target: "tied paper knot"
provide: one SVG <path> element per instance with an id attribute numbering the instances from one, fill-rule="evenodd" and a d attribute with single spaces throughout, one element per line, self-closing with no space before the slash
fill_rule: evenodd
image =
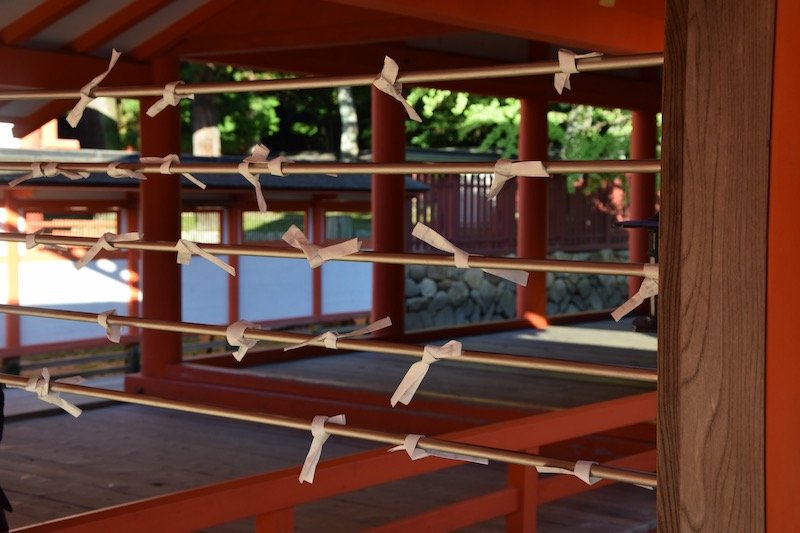
<path id="1" fill-rule="evenodd" d="M 577 67 L 576 60 L 594 58 L 602 56 L 600 53 L 594 52 L 583 54 L 576 54 L 570 50 L 564 49 L 560 49 L 558 52 L 559 67 L 561 71 L 554 75 L 554 86 L 558 94 L 562 94 L 564 88 L 571 89 L 570 82 L 570 75 L 579 72 Z"/>
<path id="2" fill-rule="evenodd" d="M 113 162 L 108 165 L 106 171 L 108 176 L 118 179 L 123 178 L 129 178 L 143 181 L 147 179 L 144 174 L 136 170 L 121 168 L 119 168 L 120 162 Z"/>
<path id="3" fill-rule="evenodd" d="M 97 319 L 98 324 L 105 329 L 107 338 L 112 342 L 116 343 L 120 342 L 121 327 L 119 325 L 109 324 L 108 319 L 111 315 L 115 314 L 116 309 L 111 309 L 98 314 Z"/>
<path id="4" fill-rule="evenodd" d="M 430 456 L 463 461 L 471 462 L 485 465 L 489 463 L 488 459 L 447 452 L 431 450 L 425 450 L 418 447 L 419 440 L 426 436 L 415 434 L 409 434 L 405 437 L 403 445 L 390 448 L 388 452 L 405 451 L 413 462 Z"/>
<path id="5" fill-rule="evenodd" d="M 378 77 L 373 81 L 373 85 L 382 92 L 392 97 L 402 103 L 409 117 L 416 122 L 422 122 L 421 117 L 402 95 L 402 85 L 397 79 L 399 72 L 399 68 L 396 62 L 388 56 L 385 56 L 383 68 Z"/>
<path id="6" fill-rule="evenodd" d="M 26 245 L 26 249 L 32 249 L 39 245 L 36 241 L 36 237 L 41 234 L 45 230 L 43 228 L 31 233 L 26 234 L 25 241 Z"/>
<path id="7" fill-rule="evenodd" d="M 398 402 L 408 405 L 416 392 L 429 369 L 430 365 L 441 359 L 461 357 L 462 343 L 452 340 L 440 347 L 429 345 L 424 346 L 422 359 L 411 366 L 398 386 L 390 401 L 393 408 Z"/>
<path id="8" fill-rule="evenodd" d="M 494 177 L 490 188 L 486 195 L 489 199 L 496 197 L 507 181 L 515 176 L 532 177 L 550 177 L 541 161 L 513 161 L 505 159 L 499 159 L 494 166 Z"/>
<path id="9" fill-rule="evenodd" d="M 30 378 L 24 387 L 12 386 L 14 388 L 21 388 L 27 391 L 35 393 L 40 400 L 56 406 L 62 409 L 77 418 L 82 412 L 82 410 L 68 401 L 60 397 L 59 393 L 50 391 L 50 376 L 48 368 L 43 368 L 40 377 L 34 377 Z M 65 378 L 56 380 L 57 383 L 74 384 L 79 384 L 83 382 L 83 378 L 76 376 L 77 377 Z"/>
<path id="10" fill-rule="evenodd" d="M 216 257 L 212 254 L 204 250 L 194 242 L 183 239 L 180 239 L 176 244 L 175 248 L 177 252 L 177 263 L 186 265 L 190 264 L 192 255 L 197 255 L 202 257 L 227 273 L 232 276 L 236 275 L 235 268 Z"/>
<path id="11" fill-rule="evenodd" d="M 141 239 L 141 234 L 137 232 L 124 233 L 119 235 L 108 232 L 102 235 L 96 242 L 79 260 L 75 262 L 75 267 L 80 270 L 93 259 L 101 250 L 112 251 L 117 250 L 111 243 L 118 242 L 131 242 Z"/>
<path id="12" fill-rule="evenodd" d="M 80 89 L 80 99 L 72 109 L 67 116 L 67 122 L 74 128 L 77 126 L 87 106 L 95 98 L 94 93 L 94 89 L 101 83 L 114 67 L 121 53 L 114 49 L 112 53 L 108 68 L 105 71 L 94 78 Z"/>
<path id="13" fill-rule="evenodd" d="M 329 331 L 297 344 L 290 346 L 284 348 L 284 351 L 300 348 L 318 342 L 323 342 L 324 346 L 329 349 L 337 349 L 337 345 L 338 339 L 345 338 L 359 337 L 384 328 L 391 326 L 392 323 L 390 317 L 386 317 L 366 326 L 347 333 L 341 334 L 335 331 Z"/>
<path id="14" fill-rule="evenodd" d="M 162 97 L 149 107 L 146 113 L 149 117 L 154 117 L 168 106 L 177 106 L 182 99 L 194 99 L 194 94 L 186 94 L 180 95 L 176 94 L 176 87 L 179 85 L 184 85 L 184 81 L 176 81 L 166 84 L 162 93 Z"/>
<path id="15" fill-rule="evenodd" d="M 590 475 L 592 466 L 598 462 L 580 460 L 575 463 L 573 470 L 564 469 L 564 468 L 544 466 L 536 466 L 537 471 L 540 473 L 547 473 L 573 475 L 588 485 L 593 485 L 602 479 Z"/>
<path id="16" fill-rule="evenodd" d="M 14 187 L 19 184 L 32 179 L 62 175 L 71 180 L 76 180 L 89 178 L 90 172 L 75 172 L 66 170 L 59 168 L 59 163 L 53 162 L 36 162 L 31 164 L 31 171 L 27 174 L 17 178 L 9 182 L 9 187 Z"/>
<path id="17" fill-rule="evenodd" d="M 658 279 L 659 275 L 658 264 L 644 264 L 644 273 L 645 277 L 638 291 L 630 298 L 615 310 L 611 313 L 613 320 L 618 321 L 644 302 L 648 298 L 658 295 Z"/>
<path id="18" fill-rule="evenodd" d="M 292 247 L 302 250 L 306 257 L 311 268 L 316 268 L 323 264 L 324 262 L 353 254 L 358 252 L 362 243 L 356 238 L 326 247 L 322 247 L 309 242 L 304 233 L 294 224 L 283 234 L 282 239 Z"/>
<path id="19" fill-rule="evenodd" d="M 303 465 L 299 478 L 300 483 L 306 482 L 313 483 L 316 467 L 320 458 L 323 445 L 330 435 L 325 431 L 325 423 L 331 423 L 341 425 L 345 425 L 346 419 L 344 414 L 334 416 L 315 416 L 311 424 L 311 431 L 313 439 L 310 448 Z"/>
<path id="20" fill-rule="evenodd" d="M 160 164 L 159 171 L 162 174 L 168 175 L 173 174 L 171 167 L 172 164 L 180 164 L 180 157 L 176 154 L 168 154 L 162 158 L 156 157 L 146 157 L 140 158 L 140 163 L 151 164 Z M 192 174 L 186 173 L 181 174 L 194 184 L 201 189 L 205 189 L 206 185 L 201 181 L 193 176 Z"/>
<path id="21" fill-rule="evenodd" d="M 469 254 L 463 250 L 457 247 L 434 230 L 419 222 L 418 221 L 411 234 L 433 247 L 446 252 L 454 254 L 454 260 L 456 268 L 469 268 Z M 483 268 L 482 271 L 507 280 L 522 286 L 526 286 L 529 276 L 529 272 L 503 269 L 489 269 Z"/>
<path id="22" fill-rule="evenodd" d="M 262 144 L 258 144 L 253 149 L 252 155 L 245 158 L 238 166 L 238 172 L 254 186 L 258 205 L 260 211 L 264 213 L 267 209 L 259 179 L 260 173 L 253 173 L 251 170 L 251 163 L 266 163 L 268 172 L 272 175 L 279 176 L 286 176 L 283 172 L 282 166 L 284 162 L 291 162 L 291 160 L 282 156 L 266 161 L 270 151 L 267 147 Z"/>
<path id="23" fill-rule="evenodd" d="M 229 345 L 239 348 L 232 354 L 237 361 L 241 361 L 246 354 L 248 350 L 254 347 L 258 341 L 253 339 L 247 339 L 244 337 L 246 329 L 251 328 L 256 329 L 260 329 L 259 325 L 248 321 L 240 320 L 229 325 L 226 330 L 226 339 Z"/>

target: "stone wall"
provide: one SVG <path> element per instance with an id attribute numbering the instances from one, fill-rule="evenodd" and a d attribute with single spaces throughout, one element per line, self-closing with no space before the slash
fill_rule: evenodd
<path id="1" fill-rule="evenodd" d="M 515 284 L 482 272 L 478 269 L 460 269 L 436 266 L 409 265 L 406 269 L 405 289 L 406 301 L 406 330 L 416 330 L 515 318 Z M 623 276 L 602 276 L 573 274 L 547 273 L 548 293 L 547 314 L 552 315 L 616 307 L 627 299 L 627 278 Z M 627 251 L 602 250 L 598 252 L 573 254 L 555 252 L 551 258 L 589 261 L 627 261 Z"/>

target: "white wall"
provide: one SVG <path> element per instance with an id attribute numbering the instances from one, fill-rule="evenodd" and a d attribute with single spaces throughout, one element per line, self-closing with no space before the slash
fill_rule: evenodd
<path id="1" fill-rule="evenodd" d="M 270 320 L 295 317 L 308 316 L 312 315 L 312 276 L 310 268 L 305 260 L 295 259 L 249 257 L 240 257 L 239 268 L 239 277 L 240 318 L 253 321 Z"/>
<path id="2" fill-rule="evenodd" d="M 331 314 L 370 310 L 371 306 L 372 276 L 372 263 L 364 263 L 332 261 L 322 265 L 322 314 Z"/>
<path id="3" fill-rule="evenodd" d="M 193 256 L 189 265 L 182 266 L 182 320 L 190 322 L 218 324 L 228 324 L 228 274 L 208 261 L 200 257 Z M 223 261 L 228 262 L 228 256 L 217 256 Z M 237 276 L 241 276 L 241 272 L 237 272 Z"/>

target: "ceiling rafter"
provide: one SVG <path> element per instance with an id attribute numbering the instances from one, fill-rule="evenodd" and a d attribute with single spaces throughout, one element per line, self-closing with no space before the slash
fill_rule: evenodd
<path id="1" fill-rule="evenodd" d="M 79 52 L 90 52 L 103 45 L 117 34 L 139 21 L 149 16 L 174 0 L 136 0 L 113 14 L 89 30 L 74 39 L 66 46 L 70 49 Z"/>
<path id="2" fill-rule="evenodd" d="M 88 0 L 49 0 L 29 11 L 0 30 L 0 39 L 3 43 L 13 45 L 23 43 L 44 29 L 49 25 L 86 2 Z"/>

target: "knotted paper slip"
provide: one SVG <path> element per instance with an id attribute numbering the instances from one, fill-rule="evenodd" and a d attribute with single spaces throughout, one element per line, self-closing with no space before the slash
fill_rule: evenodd
<path id="1" fill-rule="evenodd" d="M 114 49 L 112 53 L 108 68 L 102 73 L 97 76 L 80 89 L 80 98 L 67 116 L 67 122 L 75 129 L 89 103 L 95 98 L 94 93 L 94 89 L 101 83 L 114 67 L 121 53 Z"/>
<path id="2" fill-rule="evenodd" d="M 326 422 L 345 426 L 346 420 L 344 413 L 333 417 L 323 416 L 315 416 L 311 424 L 311 431 L 313 439 L 310 448 L 303 465 L 299 478 L 300 483 L 306 482 L 313 483 L 316 467 L 320 458 L 323 445 L 330 435 L 325 430 Z"/>
<path id="3" fill-rule="evenodd" d="M 499 159 L 494 166 L 494 176 L 489 190 L 486 197 L 490 199 L 496 197 L 507 181 L 512 178 L 517 176 L 530 177 L 550 177 L 541 161 L 513 161 L 505 159 Z"/>
<path id="4" fill-rule="evenodd" d="M 252 155 L 245 158 L 238 166 L 238 172 L 254 186 L 258 205 L 260 211 L 265 212 L 267 208 L 259 179 L 260 173 L 255 173 L 251 172 L 251 163 L 266 163 L 268 172 L 272 175 L 279 176 L 285 176 L 282 169 L 283 162 L 291 162 L 291 160 L 282 156 L 266 161 L 270 151 L 267 147 L 262 144 L 258 144 L 253 149 Z"/>
<path id="5" fill-rule="evenodd" d="M 140 162 L 146 164 L 160 164 L 159 173 L 166 175 L 172 175 L 171 166 L 173 164 L 180 164 L 180 157 L 176 154 L 168 154 L 162 158 L 156 157 L 146 157 L 140 158 Z M 206 185 L 201 181 L 193 176 L 192 174 L 186 173 L 181 174 L 194 184 L 201 189 L 205 189 Z"/>
<path id="6" fill-rule="evenodd" d="M 645 277 L 637 293 L 635 294 L 620 306 L 611 314 L 613 319 L 617 322 L 649 298 L 658 295 L 658 283 L 659 273 L 658 264 L 644 264 L 644 273 Z"/>
<path id="7" fill-rule="evenodd" d="M 73 172 L 59 168 L 59 163 L 53 162 L 35 162 L 31 164 L 31 169 L 30 173 L 17 178 L 9 182 L 8 186 L 13 187 L 28 180 L 46 177 L 54 177 L 60 175 L 64 176 L 71 180 L 76 180 L 89 178 L 90 172 Z"/>
<path id="8" fill-rule="evenodd" d="M 453 453 L 431 450 L 426 450 L 418 447 L 418 443 L 420 439 L 426 437 L 423 435 L 413 434 L 409 434 L 405 437 L 403 445 L 390 448 L 388 452 L 405 451 L 413 461 L 425 458 L 430 456 L 448 459 L 471 462 L 485 465 L 489 463 L 488 459 Z"/>
<path id="9" fill-rule="evenodd" d="M 80 269 L 87 265 L 101 250 L 113 251 L 117 249 L 111 243 L 118 242 L 130 242 L 140 240 L 142 236 L 137 232 L 124 233 L 119 235 L 108 232 L 102 235 L 96 242 L 79 260 L 74 263 L 77 269 Z"/>
<path id="10" fill-rule="evenodd" d="M 441 347 L 429 345 L 424 346 L 422 359 L 411 366 L 398 386 L 390 401 L 393 408 L 398 402 L 408 405 L 416 392 L 429 369 L 430 365 L 441 359 L 461 357 L 462 345 L 459 341 L 451 340 Z"/>
<path id="11" fill-rule="evenodd" d="M 192 94 L 177 95 L 175 90 L 178 85 L 184 85 L 184 81 L 177 81 L 166 84 L 162 93 L 162 97 L 149 107 L 146 113 L 149 117 L 154 117 L 168 106 L 177 106 L 182 99 L 194 99 L 194 95 Z"/>
<path id="12" fill-rule="evenodd" d="M 588 485 L 592 485 L 600 481 L 600 478 L 591 476 L 591 469 L 593 464 L 597 464 L 596 462 L 579 460 L 575 463 L 574 470 L 570 470 L 558 467 L 540 466 L 536 466 L 538 473 L 560 474 L 573 475 Z"/>
<path id="13" fill-rule="evenodd" d="M 177 263 L 186 265 L 190 264 L 192 255 L 197 255 L 202 257 L 226 272 L 230 275 L 235 276 L 236 274 L 235 268 L 216 257 L 212 254 L 199 247 L 196 243 L 184 239 L 180 239 L 175 246 L 177 253 Z"/>
<path id="14" fill-rule="evenodd" d="M 327 261 L 350 255 L 358 252 L 362 243 L 356 238 L 333 245 L 324 247 L 310 243 L 303 232 L 294 224 L 283 234 L 282 239 L 292 247 L 302 250 L 307 259 L 309 264 L 312 269 L 318 267 Z"/>
<path id="15" fill-rule="evenodd" d="M 456 268 L 469 268 L 469 254 L 456 246 L 435 231 L 418 221 L 411 234 L 416 237 L 437 249 L 454 254 L 454 259 Z M 483 268 L 482 271 L 502 278 L 522 286 L 526 286 L 529 276 L 528 272 L 523 271 L 500 269 L 489 269 Z"/>
<path id="16" fill-rule="evenodd" d="M 119 162 L 113 162 L 108 165 L 106 171 L 109 176 L 116 179 L 125 178 L 129 178 L 144 181 L 147 179 L 144 174 L 136 170 L 121 168 L 119 168 Z"/>
<path id="17" fill-rule="evenodd" d="M 111 342 L 118 343 L 120 342 L 121 327 L 118 325 L 113 325 L 108 323 L 108 318 L 115 313 L 116 309 L 111 309 L 98 314 L 97 319 L 98 324 L 106 330 L 106 336 Z"/>
<path id="18" fill-rule="evenodd" d="M 413 120 L 421 123 L 422 119 L 415 110 L 402 95 L 402 85 L 397 79 L 399 72 L 399 68 L 396 62 L 388 56 L 385 56 L 383 68 L 378 77 L 373 81 L 373 85 L 382 92 L 392 97 L 402 103 L 409 117 Z"/>
<path id="19" fill-rule="evenodd" d="M 337 343 L 338 339 L 345 338 L 359 337 L 378 330 L 391 326 L 392 323 L 390 317 L 385 317 L 377 321 L 364 327 L 347 333 L 341 334 L 335 331 L 329 331 L 297 344 L 285 347 L 284 351 L 300 348 L 310 344 L 322 341 L 325 347 L 331 349 L 337 349 Z"/>
<path id="20" fill-rule="evenodd" d="M 229 325 L 226 330 L 226 340 L 230 346 L 238 347 L 238 351 L 231 353 L 237 361 L 241 361 L 246 354 L 248 350 L 254 347 L 258 341 L 253 339 L 246 339 L 244 336 L 246 328 L 260 329 L 259 325 L 248 321 L 240 320 Z"/>
<path id="21" fill-rule="evenodd" d="M 24 387 L 9 385 L 13 388 L 20 388 L 35 393 L 40 400 L 56 406 L 64 410 L 74 417 L 80 416 L 82 410 L 68 401 L 60 397 L 59 393 L 50 391 L 50 376 L 48 368 L 43 368 L 40 377 L 34 377 L 30 378 Z M 80 384 L 85 380 L 81 377 L 77 376 L 55 380 L 57 383 L 72 384 Z"/>
<path id="22" fill-rule="evenodd" d="M 583 54 L 576 54 L 570 50 L 564 49 L 560 49 L 558 52 L 559 67 L 561 71 L 554 75 L 554 86 L 558 94 L 562 94 L 564 88 L 571 89 L 570 82 L 570 75 L 579 72 L 576 62 L 577 59 L 585 59 L 599 57 L 603 55 L 599 53 L 594 52 Z"/>

